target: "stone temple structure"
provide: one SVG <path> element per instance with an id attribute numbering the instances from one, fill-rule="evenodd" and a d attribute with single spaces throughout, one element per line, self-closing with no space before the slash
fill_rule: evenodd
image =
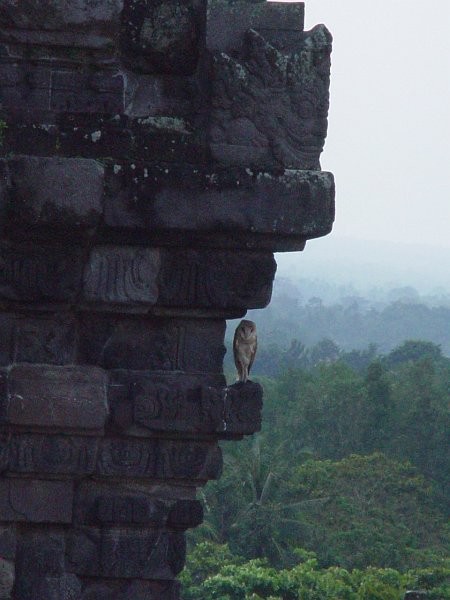
<path id="1" fill-rule="evenodd" d="M 268 304 L 275 270 L 274 251 L 303 250 L 306 240 L 329 233 L 333 220 L 334 187 L 332 175 L 321 171 L 319 162 L 327 127 L 331 35 L 323 25 L 304 32 L 304 3 L 284 4 L 226 0 L 0 0 L 0 546 L 0 598 L 18 600 L 177 600 L 180 594 L 176 578 L 185 560 L 185 531 L 202 521 L 202 507 L 196 499 L 196 488 L 221 475 L 220 439 L 239 439 L 260 429 L 262 388 L 251 381 L 226 387 L 223 370 L 225 320 Z"/>

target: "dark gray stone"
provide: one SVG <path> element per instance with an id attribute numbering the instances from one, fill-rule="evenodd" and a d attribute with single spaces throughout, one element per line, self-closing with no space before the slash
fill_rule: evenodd
<path id="1" fill-rule="evenodd" d="M 34 228 L 39 227 L 68 228 L 79 230 L 90 229 L 97 224 L 102 213 L 103 186 L 104 170 L 98 161 L 81 158 L 51 158 L 22 157 L 9 160 L 11 176 L 11 186 L 9 212 L 10 217 L 17 226 Z"/>
<path id="2" fill-rule="evenodd" d="M 157 469 L 157 477 L 162 479 L 203 480 L 216 479 L 220 477 L 222 470 L 222 456 L 220 448 L 215 444 L 190 441 L 165 441 L 161 440 L 160 442 Z"/>
<path id="3" fill-rule="evenodd" d="M 134 247 L 106 246 L 101 246 L 93 249 L 84 274 L 84 296 L 88 302 L 134 305 L 145 304 L 151 305 L 156 303 L 158 296 L 157 278 L 159 274 L 160 264 L 160 253 L 158 249 Z"/>
<path id="4" fill-rule="evenodd" d="M 16 528 L 13 524 L 9 526 L 0 526 L 0 556 L 9 561 L 14 561 L 16 552 L 17 542 L 17 535 Z"/>
<path id="5" fill-rule="evenodd" d="M 27 363 L 54 364 L 58 365 L 73 364 L 76 352 L 76 325 L 74 317 L 68 313 L 60 312 L 53 314 L 38 314 L 32 317 L 19 315 L 14 317 L 15 341 L 14 339 L 15 350 L 12 362 Z M 3 335 L 4 330 L 1 322 L 0 327 Z"/>
<path id="6" fill-rule="evenodd" d="M 237 51 L 241 49 L 244 41 L 245 33 L 250 29 L 258 30 L 262 28 L 280 31 L 291 31 L 302 32 L 304 24 L 304 2 L 294 2 L 287 4 L 272 2 L 251 2 L 239 0 L 208 0 L 207 21 L 207 46 L 209 50 L 224 52 Z"/>
<path id="7" fill-rule="evenodd" d="M 318 26 L 310 32 L 299 38 L 293 48 L 278 49 L 257 31 L 251 30 L 246 33 L 246 42 L 241 54 L 236 57 L 222 52 L 215 55 L 213 65 L 213 93 L 210 134 L 212 156 L 221 164 L 245 164 L 256 167 L 279 165 L 289 169 L 320 170 L 319 158 L 323 148 L 327 130 L 327 119 L 329 103 L 329 84 L 331 36 L 324 26 Z"/>
<path id="8" fill-rule="evenodd" d="M 142 531 L 138 530 L 101 530 L 90 528 L 82 530 L 75 531 L 69 536 L 68 547 L 68 567 L 70 571 L 82 576 L 89 577 L 97 576 L 116 579 L 130 579 L 171 580 L 181 569 L 184 564 L 185 554 L 184 533 L 171 533 L 155 530 Z"/>
<path id="9" fill-rule="evenodd" d="M 185 530 L 189 528 L 196 527 L 203 522 L 203 506 L 198 500 L 178 500 L 170 512 L 168 518 L 168 526 L 177 529 Z"/>
<path id="10" fill-rule="evenodd" d="M 71 523 L 72 519 L 73 499 L 73 482 L 23 479 L 1 479 L 0 484 L 0 517 L 2 521 L 38 523 Z"/>
<path id="11" fill-rule="evenodd" d="M 99 451 L 97 470 L 99 475 L 117 477 L 140 478 L 151 478 L 156 476 L 156 466 L 158 450 L 158 442 L 151 440 L 144 440 L 117 438 L 102 440 Z"/>
<path id="12" fill-rule="evenodd" d="M 276 265 L 272 254 L 248 253 L 244 262 L 241 254 L 236 252 L 206 251 L 187 250 L 171 251 L 164 252 L 160 281 L 159 305 L 168 306 L 184 306 L 214 308 L 262 308 L 268 304 L 270 300 Z"/>
<path id="13" fill-rule="evenodd" d="M 14 584 L 15 578 L 15 574 L 14 563 L 10 561 L 5 559 L 4 557 L 0 557 L 0 600 L 10 600 L 12 591 Z"/>
<path id="14" fill-rule="evenodd" d="M 125 0 L 122 15 L 122 50 L 128 67 L 133 71 L 137 70 L 147 73 L 166 73 L 182 75 L 191 74 L 195 71 L 200 53 L 200 37 L 202 32 L 204 3 L 197 0 L 190 0 L 183 2 L 176 0 L 159 0 L 149 3 L 144 0 Z"/>
<path id="15" fill-rule="evenodd" d="M 97 442 L 96 438 L 56 435 L 22 434 L 13 437 L 10 455 L 9 468 L 11 472 L 23 474 L 43 474 L 84 476 L 93 474 L 95 470 L 97 451 Z"/>
<path id="16" fill-rule="evenodd" d="M 334 181 L 331 173 L 296 170 L 265 170 L 238 167 L 232 168 L 203 169 L 184 165 L 149 167 L 123 163 L 107 170 L 108 192 L 105 207 L 105 227 L 113 233 L 131 232 L 138 240 L 152 239 L 156 243 L 191 246 L 193 242 L 203 246 L 248 249 L 292 250 L 303 246 L 307 239 L 324 235 L 330 231 L 334 220 Z"/>
<path id="17" fill-rule="evenodd" d="M 49 577 L 49 576 L 41 578 L 34 586 L 30 600 L 81 600 L 81 594 L 82 588 L 80 580 L 74 574 L 64 574 L 58 577 Z"/>
<path id="18" fill-rule="evenodd" d="M 0 262 L 2 266 L 0 273 L 0 297 L 5 300 L 30 303 L 33 307 L 37 304 L 45 304 L 51 302 L 67 302 L 75 299 L 76 294 L 80 291 L 83 265 L 82 250 L 78 247 L 69 247 L 65 245 L 59 245 L 51 247 L 26 243 L 20 244 L 2 243 L 0 247 Z"/>
<path id="19" fill-rule="evenodd" d="M 107 369 L 126 369 L 156 371 L 182 371 L 198 373 L 222 373 L 222 363 L 225 350 L 223 343 L 225 325 L 224 321 L 203 319 L 191 320 L 179 320 L 164 318 L 159 319 L 142 317 L 138 319 L 111 316 L 105 317 L 98 315 L 83 315 L 81 322 L 79 346 L 80 350 L 78 361 L 82 363 L 98 365 Z"/>
<path id="20" fill-rule="evenodd" d="M 106 393 L 107 389 L 107 377 L 103 370 L 95 367 L 47 367 L 30 365 L 13 367 L 9 374 L 8 406 L 4 419 L 8 424 L 32 427 L 67 429 L 100 430 L 104 427 L 108 413 Z"/>
<path id="21" fill-rule="evenodd" d="M 226 434 L 253 434 L 261 429 L 261 422 L 263 402 L 263 390 L 260 384 L 249 381 L 245 383 L 237 383 L 229 387 L 224 390 L 224 400 L 225 408 L 224 415 L 225 425 L 224 429 Z"/>
<path id="22" fill-rule="evenodd" d="M 14 589 L 14 600 L 34 600 L 34 591 L 46 577 L 59 579 L 65 575 L 65 538 L 63 533 L 51 530 L 26 531 L 19 539 L 16 561 L 16 581 Z"/>

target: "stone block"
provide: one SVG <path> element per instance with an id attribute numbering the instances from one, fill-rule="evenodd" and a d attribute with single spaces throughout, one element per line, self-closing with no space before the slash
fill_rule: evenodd
<path id="1" fill-rule="evenodd" d="M 158 442 L 154 440 L 140 439 L 114 438 L 109 438 L 101 441 L 99 452 L 97 468 L 97 473 L 102 476 L 136 478 L 151 478 L 156 476 L 157 468 Z"/>
<path id="2" fill-rule="evenodd" d="M 180 596 L 180 584 L 175 581 L 155 581 L 135 580 L 131 582 L 127 582 L 119 584 L 109 579 L 109 584 L 105 583 L 99 584 L 93 584 L 86 587 L 83 595 L 82 600 L 179 600 Z"/>
<path id="3" fill-rule="evenodd" d="M 23 111 L 29 112 L 31 106 L 36 110 L 46 110 L 49 104 L 51 75 L 50 69 L 39 67 L 32 68 L 28 67 L 18 69 L 17 65 L 9 63 L 0 63 L 0 93 L 3 110 L 13 110 L 15 113 Z"/>
<path id="4" fill-rule="evenodd" d="M 222 456 L 220 448 L 217 445 L 204 442 L 184 441 L 167 441 L 161 440 L 160 442 L 157 469 L 157 477 L 163 479 L 199 480 L 202 481 L 219 478 L 222 471 Z"/>
<path id="5" fill-rule="evenodd" d="M 0 479 L 0 520 L 7 522 L 50 523 L 71 523 L 72 519 L 73 497 L 73 482 L 67 482 L 24 479 L 8 479 Z M 3 543 L 7 542 L 7 538 L 3 538 Z"/>
<path id="6" fill-rule="evenodd" d="M 304 2 L 285 3 L 267 2 L 251 2 L 239 0 L 208 0 L 207 17 L 207 48 L 212 51 L 227 52 L 240 50 L 244 43 L 245 33 L 250 29 L 258 30 L 262 28 L 280 31 L 289 31 L 302 32 L 304 25 Z"/>
<path id="7" fill-rule="evenodd" d="M 157 371 L 182 371 L 198 373 L 222 373 L 222 363 L 225 350 L 223 343 L 225 321 L 204 319 L 190 320 L 179 320 L 163 318 L 150 318 L 142 316 L 137 318 L 93 315 L 82 315 L 81 319 L 78 362 L 97 365 L 107 369 L 123 369 Z"/>
<path id="8" fill-rule="evenodd" d="M 221 391 L 215 388 L 206 386 L 187 387 L 186 382 L 157 381 L 147 377 L 136 381 L 131 387 L 131 399 L 133 407 L 133 423 L 139 426 L 152 431 L 203 432 L 210 432 L 221 430 L 223 423 L 223 412 L 224 408 Z"/>
<path id="9" fill-rule="evenodd" d="M 203 21 L 204 3 L 197 0 L 189 0 L 185 2 L 178 0 L 159 0 L 149 3 L 144 0 L 125 0 L 122 15 L 122 33 L 121 37 L 123 54 L 129 68 L 134 71 L 141 71 L 147 73 L 166 73 L 182 75 L 191 74 L 195 71 L 198 62 Z"/>
<path id="10" fill-rule="evenodd" d="M 14 563 L 8 560 L 3 557 L 0 557 L 0 600 L 10 600 L 14 584 L 15 578 L 15 572 Z"/>
<path id="11" fill-rule="evenodd" d="M 229 308 L 261 308 L 267 305 L 271 299 L 272 284 L 276 269 L 276 265 L 272 254 L 247 252 L 244 259 L 241 253 L 236 252 L 189 250 L 173 250 L 164 252 L 160 281 L 159 305 L 168 306 L 182 306 L 224 309 Z"/>
<path id="12" fill-rule="evenodd" d="M 10 316 L 14 323 L 14 359 L 9 362 L 64 365 L 73 364 L 76 352 L 76 324 L 73 316 L 64 312 L 51 314 L 38 314 L 32 317 L 19 315 L 15 317 Z M 3 327 L 0 323 L 0 327 L 3 334 Z"/>
<path id="13" fill-rule="evenodd" d="M 156 582 L 134 581 L 123 589 L 122 594 L 122 600 L 179 600 L 180 588 L 179 582 L 174 581 L 162 582 Z"/>
<path id="14" fill-rule="evenodd" d="M 133 489 L 126 483 L 121 486 L 115 481 L 111 484 L 107 481 L 93 483 L 85 480 L 77 489 L 74 505 L 74 521 L 75 525 L 110 526 L 115 523 L 127 527 L 147 527 L 160 528 L 165 525 L 168 512 L 174 502 L 165 501 L 148 495 L 141 489 L 137 490 Z"/>
<path id="15" fill-rule="evenodd" d="M 146 372 L 117 370 L 109 372 L 110 378 L 108 401 L 111 412 L 111 423 L 115 430 L 132 435 L 152 435 L 152 431 L 207 432 L 221 430 L 223 422 L 223 400 L 219 390 L 225 387 L 225 378 L 221 375 L 204 375 L 168 372 L 150 374 Z"/>
<path id="16" fill-rule="evenodd" d="M 10 454 L 9 470 L 16 473 L 27 474 L 42 474 L 75 475 L 84 476 L 93 474 L 95 470 L 97 453 L 97 442 L 96 438 L 56 435 L 23 434 L 13 436 Z"/>
<path id="17" fill-rule="evenodd" d="M 157 278 L 159 274 L 160 264 L 160 251 L 156 249 L 135 247 L 111 246 L 101 246 L 93 249 L 84 274 L 84 296 L 88 302 L 131 305 L 140 304 L 152 305 L 156 303 L 158 296 Z"/>
<path id="18" fill-rule="evenodd" d="M 8 405 L 5 417 L 6 422 L 10 424 L 31 427 L 43 427 L 67 429 L 100 430 L 104 427 L 108 413 L 107 396 L 107 377 L 103 370 L 95 367 L 56 367 L 26 365 L 28 366 L 14 366 L 9 374 L 9 382 Z"/>
<path id="19" fill-rule="evenodd" d="M 82 250 L 78 247 L 70 247 L 66 245 L 42 246 L 26 243 L 20 245 L 3 243 L 0 247 L 0 260 L 2 267 L 0 274 L 0 297 L 6 300 L 34 303 L 65 302 L 74 300 L 76 294 L 80 291 L 83 263 Z"/>
<path id="20" fill-rule="evenodd" d="M 185 555 L 185 545 L 184 534 L 153 530 L 140 531 L 136 530 L 102 530 L 87 528 L 82 530 L 75 530 L 69 534 L 68 549 L 68 569 L 76 574 L 87 577 L 99 577 L 118 579 L 171 580 L 178 574 L 184 565 Z"/>
<path id="21" fill-rule="evenodd" d="M 229 387 L 224 390 L 224 399 L 225 409 L 224 413 L 225 429 L 226 434 L 245 434 L 249 435 L 260 431 L 261 427 L 263 400 L 262 402 L 263 392 L 262 386 L 249 380 L 245 383 L 237 383 Z"/>
<path id="22" fill-rule="evenodd" d="M 17 227 L 28 228 L 50 227 L 61 229 L 60 234 L 67 228 L 77 230 L 88 230 L 96 226 L 102 213 L 103 187 L 104 173 L 103 168 L 97 161 L 81 158 L 63 158 L 19 157 L 10 160 L 11 184 L 9 216 Z"/>
<path id="23" fill-rule="evenodd" d="M 63 533 L 46 529 L 38 531 L 26 531 L 20 536 L 17 550 L 16 563 L 16 582 L 14 590 L 14 599 L 19 600 L 25 600 L 36 599 L 33 595 L 35 589 L 46 577 L 59 579 L 65 575 L 65 538 Z"/>
<path id="24" fill-rule="evenodd" d="M 29 600 L 81 600 L 82 596 L 82 587 L 81 582 L 75 575 L 66 573 L 56 577 L 47 576 L 39 579 L 33 587 L 32 595 Z"/>
<path id="25" fill-rule="evenodd" d="M 17 542 L 17 534 L 15 525 L 5 526 L 1 525 L 0 528 L 0 556 L 9 561 L 14 561 L 16 552 Z"/>
<path id="26" fill-rule="evenodd" d="M 115 71 L 99 71 L 91 73 L 68 70 L 56 70 L 52 72 L 52 82 L 50 102 L 52 110 L 76 113 L 90 113 L 121 114 L 124 110 L 124 76 Z"/>
<path id="27" fill-rule="evenodd" d="M 297 249 L 308 239 L 324 235 L 331 230 L 334 218 L 334 179 L 330 173 L 298 170 L 272 169 L 266 170 L 237 167 L 209 169 L 185 165 L 167 166 L 135 165 L 134 171 L 129 164 L 117 163 L 115 168 L 107 167 L 108 192 L 105 203 L 104 223 L 106 231 L 132 234 L 138 239 L 164 240 L 164 245 L 198 245 L 216 248 L 280 250 Z"/>
<path id="28" fill-rule="evenodd" d="M 119 0 L 65 0 L 48 0 L 43 4 L 41 0 L 23 0 L 18 7 L 15 0 L 3 0 L 0 18 L 0 25 L 7 27 L 16 27 L 21 29 L 58 31 L 79 26 L 84 27 L 90 27 L 96 24 L 105 24 L 117 18 L 121 12 L 123 2 Z"/>
<path id="29" fill-rule="evenodd" d="M 212 87 L 212 107 L 210 123 L 210 137 L 212 157 L 221 164 L 238 165 L 246 164 L 255 168 L 281 167 L 300 170 L 320 170 L 320 157 L 327 133 L 329 100 L 331 35 L 322 24 L 286 48 L 275 45 L 273 39 L 252 29 L 246 33 L 244 50 L 238 56 L 222 52 L 215 55 L 213 62 Z"/>
<path id="30" fill-rule="evenodd" d="M 176 529 L 185 530 L 189 528 L 193 528 L 199 526 L 203 521 L 203 506 L 199 501 L 186 499 L 184 500 L 178 500 L 170 511 L 168 518 L 168 526 Z"/>

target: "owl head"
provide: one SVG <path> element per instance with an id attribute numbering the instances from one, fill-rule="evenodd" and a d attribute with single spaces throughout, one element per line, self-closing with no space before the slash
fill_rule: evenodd
<path id="1" fill-rule="evenodd" d="M 240 323 L 237 329 L 241 338 L 245 340 L 251 340 L 255 338 L 256 334 L 256 324 L 252 321 L 243 319 Z"/>

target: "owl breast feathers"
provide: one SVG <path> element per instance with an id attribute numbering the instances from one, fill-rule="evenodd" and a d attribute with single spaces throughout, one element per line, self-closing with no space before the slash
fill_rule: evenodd
<path id="1" fill-rule="evenodd" d="M 233 344 L 234 359 L 238 375 L 237 380 L 241 382 L 246 382 L 248 378 L 250 370 L 253 364 L 257 348 L 257 337 L 256 326 L 254 322 L 247 320 L 242 320 L 236 329 Z"/>

